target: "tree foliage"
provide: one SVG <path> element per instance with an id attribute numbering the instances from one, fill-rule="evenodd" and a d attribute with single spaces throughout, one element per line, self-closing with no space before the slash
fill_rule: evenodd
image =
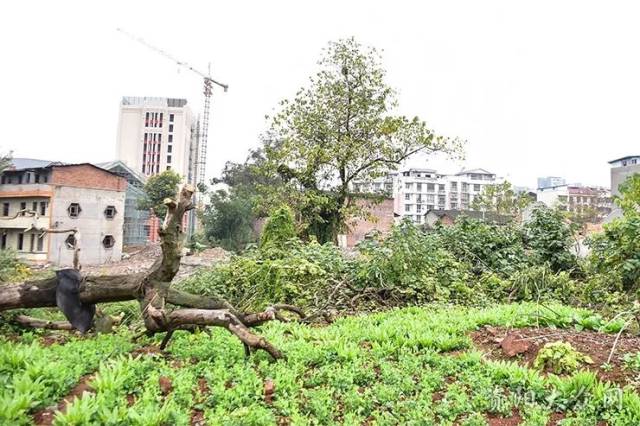
<path id="1" fill-rule="evenodd" d="M 293 215 L 289 207 L 283 206 L 273 212 L 266 221 L 261 237 L 260 244 L 261 249 L 271 248 L 278 249 L 284 249 L 287 242 L 297 237 Z"/>
<path id="2" fill-rule="evenodd" d="M 157 216 L 162 217 L 166 214 L 166 208 L 163 203 L 166 198 L 173 198 L 177 192 L 178 186 L 181 181 L 181 177 L 175 172 L 170 169 L 159 174 L 149 177 L 144 187 L 144 195 L 138 201 L 138 209 L 143 210 L 147 210 L 152 209 Z"/>
<path id="3" fill-rule="evenodd" d="M 506 181 L 504 183 L 485 185 L 482 192 L 475 197 L 472 203 L 472 209 L 491 212 L 502 215 L 509 215 L 514 216 L 519 215 L 526 206 L 532 203 L 532 199 L 525 193 L 517 193 L 512 186 L 510 182 Z"/>
<path id="4" fill-rule="evenodd" d="M 0 154 L 0 173 L 11 166 L 12 162 L 12 152 L 7 152 L 9 153 L 4 153 Z"/>
<path id="5" fill-rule="evenodd" d="M 574 229 L 565 219 L 561 211 L 541 206 L 537 206 L 532 213 L 531 220 L 525 224 L 523 228 L 526 247 L 531 250 L 533 258 L 532 262 L 536 264 L 542 264 L 547 263 L 554 272 L 565 271 L 569 271 L 577 268 L 577 258 L 572 252 L 572 247 L 575 243 L 574 233 Z"/>
<path id="6" fill-rule="evenodd" d="M 239 196 L 235 191 L 218 190 L 209 194 L 209 202 L 205 207 L 201 217 L 202 221 L 204 236 L 209 243 L 220 246 L 226 250 L 237 252 L 243 251 L 248 244 L 255 241 L 255 233 L 253 229 L 254 216 L 252 210 L 253 206 L 251 198 Z"/>
<path id="7" fill-rule="evenodd" d="M 604 226 L 604 232 L 590 237 L 588 243 L 591 249 L 590 262 L 597 274 L 606 275 L 610 284 L 610 288 L 615 288 L 616 284 L 621 284 L 624 290 L 638 289 L 640 282 L 640 174 L 635 174 L 628 178 L 620 187 L 620 195 L 615 202 L 622 208 L 623 216 Z"/>
<path id="8" fill-rule="evenodd" d="M 335 240 L 337 234 L 343 230 L 349 217 L 358 215 L 362 212 L 349 196 L 350 185 L 354 180 L 378 177 L 396 168 L 405 160 L 416 153 L 441 151 L 452 154 L 460 153 L 461 144 L 459 140 L 436 135 L 422 120 L 392 114 L 397 105 L 395 93 L 385 82 L 385 71 L 380 62 L 380 57 L 375 49 L 363 47 L 352 38 L 331 43 L 319 62 L 320 70 L 310 81 L 309 85 L 299 90 L 294 99 L 282 101 L 280 111 L 271 118 L 271 126 L 263 144 L 267 160 L 262 170 L 268 176 L 281 179 L 282 185 L 261 187 L 263 205 L 288 204 L 299 214 L 307 235 L 315 235 L 321 242 Z"/>

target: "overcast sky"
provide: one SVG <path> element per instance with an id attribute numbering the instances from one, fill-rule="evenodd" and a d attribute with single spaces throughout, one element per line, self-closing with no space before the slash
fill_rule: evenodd
<path id="1" fill-rule="evenodd" d="M 3 3 L 0 30 L 0 124 L 0 150 L 13 150 L 14 156 L 77 162 L 99 162 L 114 159 L 119 102 L 122 95 L 186 97 L 196 113 L 202 108 L 201 79 L 115 31 L 120 26 L 204 70 L 211 61 L 214 78 L 229 84 L 229 93 L 214 93 L 209 145 L 208 176 L 218 175 L 226 160 L 242 161 L 249 149 L 258 145 L 258 135 L 266 128 L 265 115 L 271 113 L 279 100 L 291 96 L 315 70 L 320 51 L 331 40 L 350 36 L 382 50 L 389 83 L 398 90 L 401 113 L 422 117 L 436 132 L 468 140 L 465 163 L 414 159 L 412 165 L 432 166 L 450 173 L 464 167 L 484 167 L 520 185 L 534 186 L 537 176 L 556 175 L 587 184 L 609 185 L 608 161 L 624 155 L 639 154 L 638 127 L 640 116 L 640 24 L 640 4 L 632 2 L 546 1 L 325 1 L 152 1 L 41 1 L 16 1 Z"/>

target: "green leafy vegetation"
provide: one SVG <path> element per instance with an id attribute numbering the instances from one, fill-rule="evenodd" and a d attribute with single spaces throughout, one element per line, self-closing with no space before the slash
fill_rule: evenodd
<path id="1" fill-rule="evenodd" d="M 549 343 L 545 344 L 538 354 L 534 362 L 534 367 L 552 372 L 556 374 L 568 374 L 573 373 L 585 364 L 589 364 L 593 363 L 592 359 L 588 356 L 582 354 L 575 349 L 570 343 L 558 341 L 558 342 Z"/>
<path id="2" fill-rule="evenodd" d="M 0 250 L 0 283 L 13 282 L 18 282 L 26 279 L 32 274 L 29 268 L 17 258 L 17 254 L 15 250 L 9 249 Z"/>
<path id="3" fill-rule="evenodd" d="M 166 213 L 166 207 L 163 202 L 167 198 L 175 198 L 181 178 L 177 173 L 172 170 L 167 170 L 160 173 L 149 177 L 145 184 L 143 197 L 138 200 L 137 208 L 141 210 L 153 210 L 156 216 L 163 217 Z"/>
<path id="4" fill-rule="evenodd" d="M 64 413 L 55 413 L 54 425 L 79 424 L 188 425 L 194 410 L 202 410 L 207 423 L 215 425 L 334 424 L 488 424 L 487 417 L 509 417 L 514 409 L 528 425 L 546 425 L 554 412 L 562 412 L 572 424 L 592 424 L 605 419 L 609 424 L 631 425 L 640 423 L 640 399 L 634 391 L 601 382 L 590 372 L 576 372 L 565 377 L 547 376 L 513 362 L 489 362 L 473 348 L 467 333 L 485 325 L 519 328 L 541 323 L 558 327 L 591 317 L 591 312 L 554 304 L 550 306 L 556 314 L 551 318 L 540 318 L 537 304 L 522 303 L 480 309 L 435 305 L 391 310 L 387 312 L 341 318 L 329 326 L 317 327 L 293 323 L 270 323 L 262 328 L 263 335 L 287 352 L 287 360 L 273 363 L 265 353 L 255 353 L 246 361 L 239 341 L 222 330 L 214 330 L 211 334 L 178 332 L 168 349 L 169 357 L 150 354 L 139 356 L 126 355 L 133 348 L 127 335 L 103 336 L 44 347 L 25 336 L 20 341 L 0 344 L 0 371 L 4 392 L 0 404 L 0 415 L 6 424 L 30 424 L 33 411 L 58 401 L 83 374 L 92 373 L 87 382 L 91 390 L 69 404 Z M 273 391 L 268 399 L 265 395 L 266 382 L 273 382 Z M 157 343 L 144 338 L 138 345 Z M 32 375 L 43 378 L 33 382 Z"/>

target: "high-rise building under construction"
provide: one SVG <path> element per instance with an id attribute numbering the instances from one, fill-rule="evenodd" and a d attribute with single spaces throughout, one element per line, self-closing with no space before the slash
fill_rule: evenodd
<path id="1" fill-rule="evenodd" d="M 137 172 L 148 177 L 162 172 L 166 170 L 173 170 L 184 178 L 185 182 L 195 183 L 194 180 L 197 175 L 197 128 L 193 114 L 185 99 L 154 97 L 123 97 L 120 106 L 119 120 L 117 138 L 117 158 Z"/>

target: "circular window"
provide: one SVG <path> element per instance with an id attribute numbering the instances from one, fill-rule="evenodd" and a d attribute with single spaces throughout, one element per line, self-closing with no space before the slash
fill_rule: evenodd
<path id="1" fill-rule="evenodd" d="M 111 235 L 106 235 L 103 239 L 102 243 L 105 248 L 111 248 L 114 246 L 115 242 L 115 240 L 113 236 Z"/>

